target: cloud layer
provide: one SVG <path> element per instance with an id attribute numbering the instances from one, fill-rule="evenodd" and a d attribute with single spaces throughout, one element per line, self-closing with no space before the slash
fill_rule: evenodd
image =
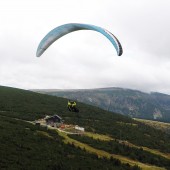
<path id="1" fill-rule="evenodd" d="M 170 10 L 170 2 L 167 0 L 149 0 L 129 0 L 128 2 L 124 0 L 96 0 L 92 1 L 88 0 L 81 2 L 79 0 L 65 1 L 44 0 L 38 1 L 28 0 L 7 0 L 2 2 L 0 9 L 0 18 L 1 22 L 0 33 L 0 56 L 1 60 L 0 65 L 0 85 L 4 85 L 9 86 L 27 89 L 32 88 L 53 88 L 58 89 L 69 88 L 86 88 L 109 87 L 113 86 L 136 89 L 148 92 L 153 91 L 164 92 L 170 95 L 170 50 L 169 46 L 170 42 Z M 43 37 L 52 29 L 62 24 L 71 22 L 86 23 L 97 25 L 107 29 L 117 36 L 122 44 L 124 51 L 122 56 L 118 57 L 115 50 L 110 42 L 100 34 L 93 31 L 80 31 L 72 33 L 60 39 L 56 42 L 39 58 L 35 57 L 38 44 Z"/>

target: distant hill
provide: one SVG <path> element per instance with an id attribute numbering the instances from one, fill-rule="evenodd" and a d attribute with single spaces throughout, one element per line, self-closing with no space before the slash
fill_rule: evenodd
<path id="1" fill-rule="evenodd" d="M 145 93 L 140 91 L 120 88 L 102 88 L 100 89 L 78 90 L 45 90 L 34 90 L 38 92 L 56 96 L 73 99 L 84 103 L 96 106 L 109 111 L 119 113 L 125 115 L 127 115 L 134 118 L 139 118 L 164 121 L 170 122 L 170 95 L 169 95 L 158 93 L 152 92 L 154 93 Z"/>
<path id="2" fill-rule="evenodd" d="M 69 112 L 67 109 L 67 99 L 59 97 L 41 94 L 25 90 L 0 86 L 0 165 L 0 169 L 27 169 L 47 169 L 51 170 L 55 169 L 60 170 L 83 169 L 102 169 L 125 170 L 153 169 L 157 170 L 170 169 L 170 138 L 169 134 L 161 130 L 148 126 L 143 123 L 122 115 L 106 111 L 97 107 L 77 102 L 80 112 L 78 113 Z M 49 129 L 33 125 L 32 122 L 37 119 L 45 117 L 45 115 L 53 115 L 57 114 L 60 116 L 69 124 L 79 125 L 85 128 L 86 135 L 82 136 L 68 135 L 53 129 Z"/>

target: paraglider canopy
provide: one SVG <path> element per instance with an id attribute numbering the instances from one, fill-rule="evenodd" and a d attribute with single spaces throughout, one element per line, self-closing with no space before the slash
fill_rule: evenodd
<path id="1" fill-rule="evenodd" d="M 118 40 L 112 33 L 105 29 L 94 25 L 85 24 L 75 23 L 68 23 L 70 24 L 65 24 L 57 27 L 50 31 L 41 41 L 38 47 L 36 55 L 38 57 L 40 57 L 50 45 L 58 39 L 67 34 L 75 31 L 82 30 L 91 30 L 96 31 L 102 34 L 107 38 L 108 38 L 115 48 L 118 56 L 122 55 L 123 51 L 122 47 L 119 41 Z"/>

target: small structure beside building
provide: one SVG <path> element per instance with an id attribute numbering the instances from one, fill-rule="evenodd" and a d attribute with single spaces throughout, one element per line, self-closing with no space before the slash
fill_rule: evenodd
<path id="1" fill-rule="evenodd" d="M 82 127 L 79 127 L 77 124 L 75 127 L 76 131 L 77 130 L 84 132 L 86 130 Z"/>
<path id="2" fill-rule="evenodd" d="M 60 116 L 56 115 L 52 116 L 46 116 L 45 120 L 47 125 L 49 125 L 53 127 L 60 127 L 63 123 L 64 122 L 62 118 Z"/>

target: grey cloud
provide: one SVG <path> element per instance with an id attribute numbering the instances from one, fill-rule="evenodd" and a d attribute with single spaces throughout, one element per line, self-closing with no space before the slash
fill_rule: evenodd
<path id="1" fill-rule="evenodd" d="M 120 87 L 136 89 L 144 91 L 158 91 L 170 94 L 170 82 L 169 78 L 170 72 L 170 57 L 169 59 L 170 50 L 169 46 L 170 42 L 170 14 L 169 10 L 170 4 L 169 0 L 137 0 L 131 0 L 127 1 L 121 0 L 108 0 L 104 1 L 100 0 L 92 1 L 88 0 L 83 3 L 77 0 L 70 2 L 64 0 L 60 3 L 53 0 L 49 6 L 49 1 L 44 0 L 41 4 L 34 1 L 27 1 L 26 5 L 22 2 L 17 6 L 18 1 L 14 0 L 9 8 L 6 0 L 4 3 L 8 11 L 0 10 L 1 27 L 0 30 L 0 56 L 1 60 L 0 65 L 0 84 L 10 86 L 27 89 L 32 88 L 84 88 L 107 87 L 115 86 Z M 69 22 L 82 22 L 97 25 L 106 28 L 118 37 L 123 46 L 124 52 L 121 57 L 116 56 L 116 52 L 108 40 L 94 32 L 88 32 L 84 31 L 76 32 L 64 37 L 54 44 L 45 52 L 41 58 L 36 58 L 35 54 L 39 42 L 47 32 L 57 26 Z M 54 7 L 58 4 L 60 8 Z"/>

